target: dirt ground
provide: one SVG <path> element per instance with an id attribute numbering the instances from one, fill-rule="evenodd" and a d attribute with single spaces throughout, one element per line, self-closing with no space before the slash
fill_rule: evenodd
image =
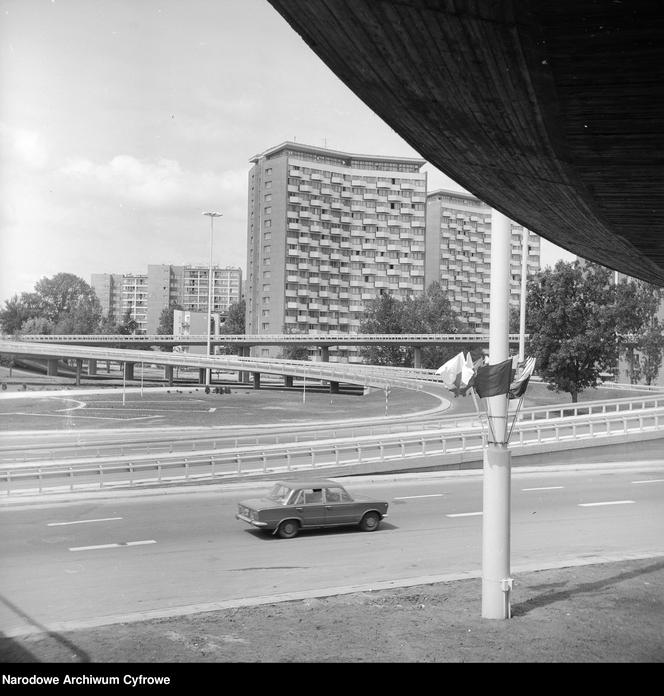
<path id="1" fill-rule="evenodd" d="M 664 663 L 664 557 L 530 572 L 515 578 L 511 620 L 481 619 L 481 579 L 307 599 L 82 630 L 59 634 L 42 634 L 0 640 L 0 661 L 4 663 L 152 663 L 151 674 L 178 674 L 174 665 L 188 663 Z"/>

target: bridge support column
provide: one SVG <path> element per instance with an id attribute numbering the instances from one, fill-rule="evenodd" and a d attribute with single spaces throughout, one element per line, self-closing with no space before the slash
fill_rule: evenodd
<path id="1" fill-rule="evenodd" d="M 206 382 L 207 370 L 206 368 L 199 368 L 199 376 L 198 383 L 205 386 Z"/>
<path id="2" fill-rule="evenodd" d="M 482 617 L 490 619 L 506 619 L 511 617 L 510 600 L 512 581 L 510 574 L 510 503 L 511 453 L 508 447 L 508 401 L 506 393 L 488 397 L 489 428 L 490 438 L 484 452 L 483 485 L 482 554 Z M 511 237 L 510 222 L 502 213 L 492 209 L 491 228 L 490 323 L 489 364 L 497 364 L 509 359 L 509 310 Z"/>
<path id="3" fill-rule="evenodd" d="M 292 388 L 293 386 L 293 375 L 284 375 L 284 386 L 288 388 Z"/>
<path id="4" fill-rule="evenodd" d="M 173 366 L 171 365 L 165 365 L 164 368 L 164 378 L 167 382 L 169 386 L 173 386 L 174 383 L 173 378 Z"/>
<path id="5" fill-rule="evenodd" d="M 321 361 L 325 362 L 329 362 L 329 347 L 327 346 L 321 346 Z"/>
<path id="6" fill-rule="evenodd" d="M 330 381 L 329 384 L 329 389 L 330 393 L 334 394 L 338 394 L 339 392 L 339 382 L 334 381 Z"/>
<path id="7" fill-rule="evenodd" d="M 88 359 L 87 362 L 87 372 L 88 376 L 92 376 L 97 374 L 97 361 L 93 359 Z"/>
<path id="8" fill-rule="evenodd" d="M 81 382 L 82 364 L 84 360 L 77 358 L 75 362 L 75 385 L 80 387 Z"/>
<path id="9" fill-rule="evenodd" d="M 126 380 L 134 380 L 134 363 L 130 362 L 123 362 L 124 378 Z"/>
<path id="10" fill-rule="evenodd" d="M 420 346 L 414 347 L 413 365 L 415 369 L 421 369 L 422 365 L 422 350 Z"/>
<path id="11" fill-rule="evenodd" d="M 261 376 L 260 372 L 254 372 L 252 373 L 253 379 L 253 385 L 254 389 L 260 389 L 260 376 Z"/>
<path id="12" fill-rule="evenodd" d="M 50 358 L 46 360 L 47 376 L 58 376 L 58 358 Z"/>

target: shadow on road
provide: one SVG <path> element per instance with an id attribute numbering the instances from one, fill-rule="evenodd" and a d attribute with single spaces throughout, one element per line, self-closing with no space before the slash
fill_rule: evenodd
<path id="1" fill-rule="evenodd" d="M 0 595 L 0 601 L 13 612 L 19 616 L 45 636 L 57 643 L 70 656 L 75 656 L 75 661 L 81 663 L 90 663 L 89 655 L 79 647 L 56 632 L 49 630 L 17 607 L 4 597 Z M 0 634 L 0 663 L 40 662 L 35 656 L 11 638 Z"/>

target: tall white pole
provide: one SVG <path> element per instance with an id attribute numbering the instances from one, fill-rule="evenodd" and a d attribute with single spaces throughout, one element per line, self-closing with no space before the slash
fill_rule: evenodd
<path id="1" fill-rule="evenodd" d="M 208 299 L 207 326 L 206 357 L 209 357 L 211 353 L 211 324 L 213 297 L 213 240 L 214 218 L 222 215 L 218 212 L 203 212 L 203 215 L 210 217 L 210 243 L 209 266 Z M 210 387 L 212 369 L 206 367 L 206 386 Z"/>
<path id="2" fill-rule="evenodd" d="M 507 443 L 507 422 L 508 406 L 506 394 L 487 398 L 490 417 L 489 440 L 484 452 L 483 491 L 482 584 L 482 618 L 505 619 L 510 617 L 510 592 L 512 582 L 510 576 L 510 495 L 511 455 Z M 509 308 L 511 237 L 509 219 L 493 209 L 491 226 L 490 326 L 489 331 L 489 365 L 503 362 L 509 358 Z"/>
<path id="3" fill-rule="evenodd" d="M 529 233 L 527 229 L 523 227 L 522 242 L 521 286 L 520 303 L 520 317 L 519 340 L 519 352 L 518 359 L 522 363 L 525 359 L 525 330 L 526 308 L 527 269 L 528 267 L 528 239 Z"/>

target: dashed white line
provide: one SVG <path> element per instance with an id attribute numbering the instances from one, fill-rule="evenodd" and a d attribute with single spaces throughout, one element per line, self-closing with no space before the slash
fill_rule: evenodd
<path id="1" fill-rule="evenodd" d="M 59 526 L 64 526 L 68 525 L 89 523 L 111 521 L 124 519 L 121 517 L 111 517 L 109 518 L 103 518 L 84 520 L 80 520 L 65 522 L 55 522 L 49 523 L 46 525 L 50 527 Z"/>
<path id="2" fill-rule="evenodd" d="M 456 513 L 445 515 L 448 517 L 460 517 L 475 516 L 479 516 L 483 515 L 483 512 L 478 512 Z"/>
<path id="3" fill-rule="evenodd" d="M 408 496 L 399 497 L 395 497 L 394 500 L 404 500 L 413 499 L 426 498 L 437 497 L 441 497 L 445 494 L 440 493 L 438 494 L 428 494 Z"/>
<path id="4" fill-rule="evenodd" d="M 141 540 L 143 541 L 124 542 L 108 544 L 98 545 L 85 546 L 81 547 L 70 547 L 69 550 L 72 551 L 81 551 L 114 548 L 143 545 L 149 544 L 153 544 L 157 543 L 156 540 Z"/>
<path id="5" fill-rule="evenodd" d="M 630 482 L 633 484 L 640 484 L 653 483 L 664 482 L 664 479 L 652 479 L 650 480 L 640 480 Z"/>
<path id="6" fill-rule="evenodd" d="M 549 490 L 562 489 L 565 487 L 561 486 L 550 486 L 546 487 L 539 487 L 527 488 L 523 488 L 522 491 L 534 491 Z"/>
<path id="7" fill-rule="evenodd" d="M 582 507 L 601 506 L 610 505 L 631 504 L 636 502 L 632 500 L 620 500 L 618 501 L 609 501 L 590 503 L 583 503 L 578 505 Z"/>

